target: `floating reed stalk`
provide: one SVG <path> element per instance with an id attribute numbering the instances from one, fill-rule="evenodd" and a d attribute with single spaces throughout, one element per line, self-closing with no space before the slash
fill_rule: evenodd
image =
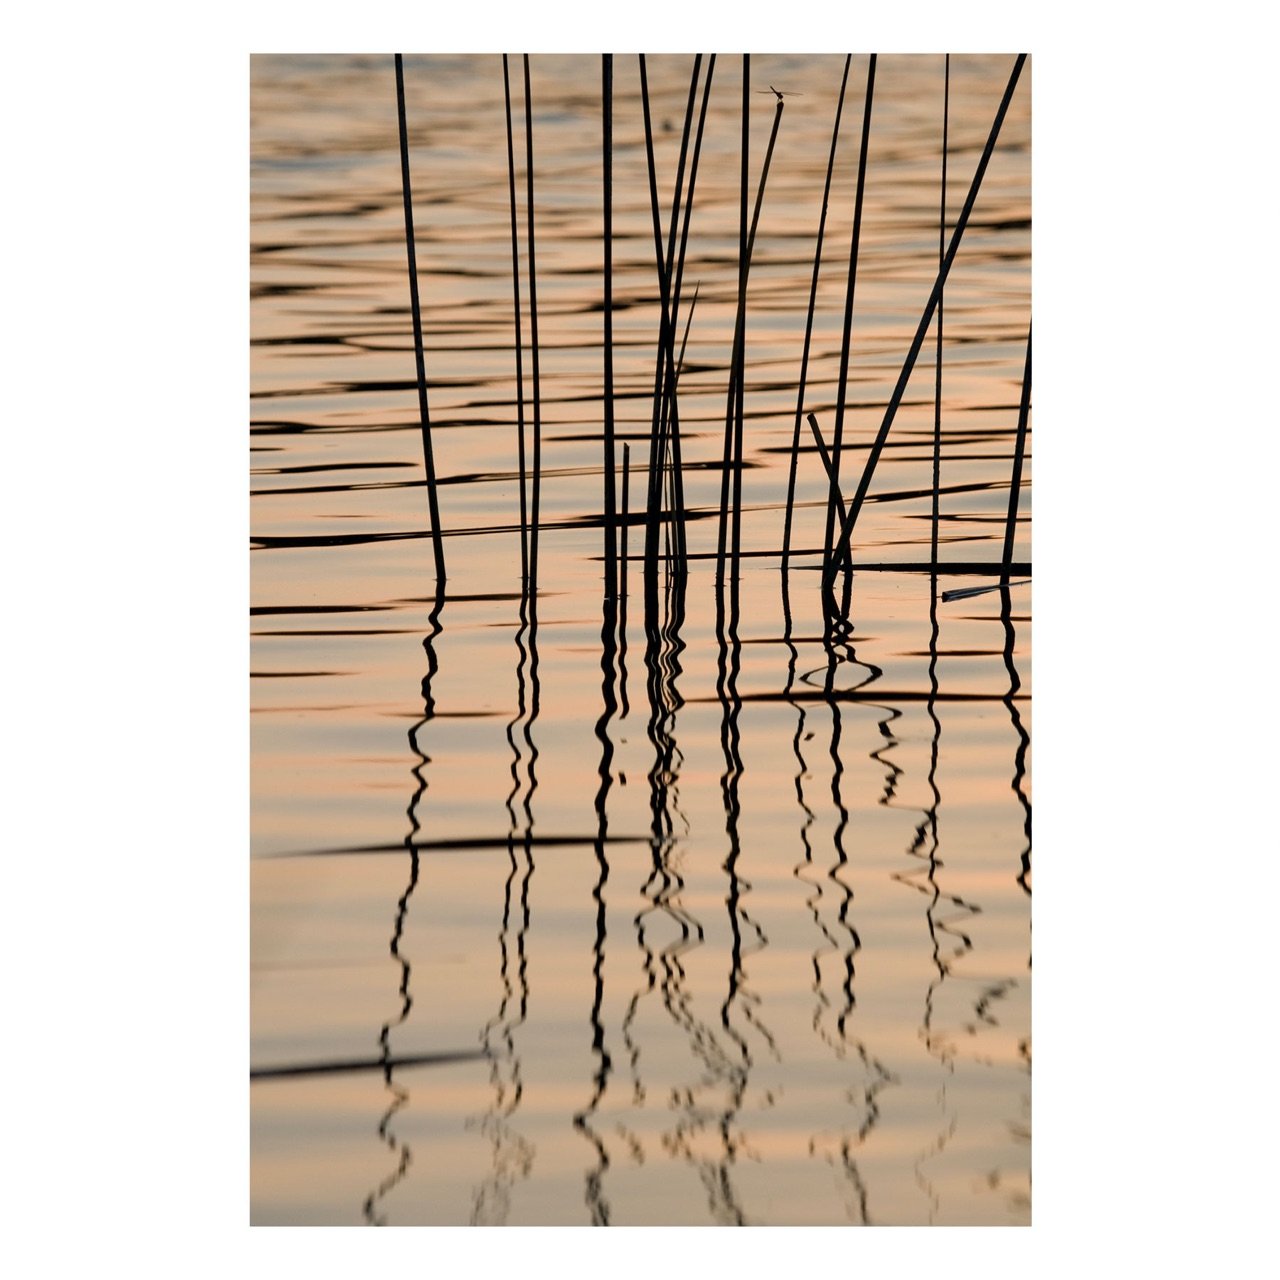
<path id="1" fill-rule="evenodd" d="M 832 466 L 837 479 L 840 471 L 851 342 L 851 329 L 854 306 L 870 127 L 877 56 L 870 54 L 864 106 L 847 283 L 832 449 Z M 829 489 L 823 545 L 829 547 L 835 526 L 835 508 L 831 495 L 835 489 Z"/>
<path id="2" fill-rule="evenodd" d="M 944 294 L 940 290 L 938 299 L 933 458 L 933 491 L 931 509 L 931 559 L 936 566 L 938 559 L 940 507 L 941 428 L 943 361 Z M 949 109 L 949 54 L 944 57 L 944 102 L 938 262 L 941 273 L 945 251 Z"/>
<path id="3" fill-rule="evenodd" d="M 852 55 L 846 57 L 838 100 L 824 184 L 822 203 L 817 235 L 800 370 L 786 502 L 781 565 L 785 592 L 785 576 L 789 559 L 801 424 L 818 284 L 830 191 L 842 112 Z"/>
<path id="4" fill-rule="evenodd" d="M 503 54 L 504 96 L 505 101 L 513 275 L 517 410 L 518 424 L 518 458 L 520 493 L 520 529 L 522 588 L 528 583 L 529 569 L 528 526 L 522 346 L 522 320 L 520 296 L 520 276 L 513 134 L 508 61 L 508 56 Z"/>
<path id="5" fill-rule="evenodd" d="M 603 493 L 605 538 L 606 596 L 615 600 L 618 591 L 616 554 L 617 540 L 615 481 L 615 431 L 613 391 L 612 302 L 612 167 L 613 55 L 602 55 L 603 234 L 604 240 L 604 428 Z"/>
<path id="6" fill-rule="evenodd" d="M 406 241 L 419 408 L 436 578 L 441 583 L 446 577 L 429 415 L 415 247 L 407 124 L 405 103 L 402 54 L 396 53 L 394 59 L 395 64 L 402 186 L 406 233 Z"/>
<path id="7" fill-rule="evenodd" d="M 541 470 L 541 439 L 539 350 L 537 321 L 534 176 L 529 55 L 523 54 L 525 113 L 527 204 L 526 208 L 528 248 L 533 410 L 532 489 L 530 520 L 530 591 L 536 600 Z"/>
<path id="8" fill-rule="evenodd" d="M 839 565 L 851 557 L 850 539 L 881 453 L 917 359 L 965 230 L 1026 58 L 1024 53 L 1017 58 L 963 206 L 957 220 L 946 255 L 926 305 L 896 385 L 888 403 L 882 424 L 869 452 L 858 487 L 841 527 L 836 546 L 827 553 L 823 575 L 824 589 L 828 591 Z"/>
<path id="9" fill-rule="evenodd" d="M 1011 573 L 1023 461 L 1030 403 L 1032 359 L 1031 348 L 1031 328 L 1029 325 L 1024 373 L 1014 454 L 1009 504 L 1006 525 L 1002 561 L 1005 571 L 1003 581 L 1007 585 Z"/>

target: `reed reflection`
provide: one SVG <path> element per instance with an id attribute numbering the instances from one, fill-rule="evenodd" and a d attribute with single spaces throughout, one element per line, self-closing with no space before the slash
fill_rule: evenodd
<path id="1" fill-rule="evenodd" d="M 499 1225 L 507 1221 L 513 1187 L 531 1173 L 536 1149 L 510 1122 L 521 1103 L 524 1086 L 516 1033 L 528 1018 L 530 992 L 527 941 L 531 924 L 530 887 L 535 867 L 533 856 L 533 797 L 537 787 L 537 750 L 532 732 L 540 707 L 537 637 L 537 598 L 526 581 L 522 592 L 516 642 L 517 709 L 505 732 L 512 752 L 512 788 L 505 801 L 510 824 L 507 841 L 510 869 L 504 884 L 503 911 L 499 936 L 500 972 L 503 993 L 498 1009 L 481 1030 L 480 1039 L 490 1059 L 490 1084 L 495 1094 L 488 1111 L 468 1124 L 479 1129 L 491 1145 L 491 1171 L 472 1192 L 471 1225 Z M 514 933 L 512 938 L 513 889 L 516 895 Z M 512 971 L 512 945 L 514 949 L 514 981 Z M 532 562 L 530 578 L 537 574 Z"/>
<path id="2" fill-rule="evenodd" d="M 865 1144 L 881 1118 L 879 1096 L 885 1088 L 897 1082 L 897 1077 L 854 1029 L 857 1008 L 856 959 L 863 943 L 852 914 L 855 892 L 846 879 L 853 867 L 847 844 L 852 815 L 844 793 L 845 762 L 844 717 L 839 692 L 847 686 L 845 672 L 858 672 L 850 688 L 864 690 L 883 677 L 883 668 L 858 656 L 851 617 L 853 574 L 844 571 L 839 604 L 827 593 L 822 641 L 826 658 L 822 688 L 832 718 L 828 752 L 831 763 L 831 799 L 836 821 L 832 837 L 836 861 L 825 870 L 825 881 L 837 891 L 836 926 L 843 939 L 820 918 L 821 881 L 816 883 L 818 901 L 810 901 L 810 909 L 827 945 L 814 951 L 814 988 L 819 997 L 813 1027 L 839 1060 L 857 1059 L 863 1078 L 845 1087 L 844 1100 L 858 1118 L 856 1128 L 813 1134 L 809 1146 L 811 1156 L 819 1154 L 841 1172 L 850 1187 L 845 1209 L 851 1221 L 871 1225 L 868 1188 L 853 1154 Z M 900 743 L 889 727 L 902 714 L 899 708 L 860 700 L 860 705 L 885 713 L 875 724 L 884 744 L 866 752 L 884 771 L 883 790 L 877 803 L 891 806 L 903 771 L 887 754 Z M 825 1024 L 833 1004 L 825 992 L 819 956 L 828 950 L 840 951 L 843 967 L 839 993 L 842 1002 L 831 1030 Z M 833 505 L 838 511 L 841 497 L 833 483 Z M 804 678 L 811 684 L 819 673 L 811 672 Z M 789 678 L 788 691 L 795 689 Z"/>
<path id="3" fill-rule="evenodd" d="M 1012 613 L 1010 586 L 1006 583 L 1000 587 L 1001 605 L 1001 623 L 1004 635 L 1003 660 L 1009 679 L 1009 689 L 1004 699 L 1018 743 L 1015 752 L 1011 787 L 1023 811 L 1023 832 L 1025 844 L 1020 854 L 1020 871 L 1015 880 L 1026 895 L 1031 896 L 1030 877 L 1031 873 L 1032 823 L 1031 803 L 1024 786 L 1027 753 L 1031 737 L 1023 725 L 1016 698 L 1022 684 L 1015 660 L 1016 635 Z"/>
<path id="4" fill-rule="evenodd" d="M 673 862 L 679 820 L 682 835 L 689 827 L 680 808 L 678 781 L 683 758 L 675 737 L 676 714 L 683 703 L 677 688 L 684 643 L 680 636 L 684 612 L 684 580 L 666 561 L 661 598 L 663 609 L 661 624 L 655 618 L 646 618 L 645 673 L 649 712 L 645 730 L 654 756 L 648 775 L 649 791 L 651 868 L 640 890 L 650 903 L 634 916 L 638 944 L 643 952 L 644 985 L 632 996 L 623 1025 L 631 1055 L 635 1099 L 642 1100 L 645 1092 L 639 1073 L 640 1052 L 631 1032 L 643 998 L 658 989 L 665 1009 L 677 1025 L 687 1026 L 686 1003 L 680 987 L 685 974 L 679 960 L 680 952 L 703 941 L 703 925 L 684 908 L 679 898 L 685 882 Z M 656 916 L 668 919 L 679 931 L 679 939 L 657 951 L 649 940 Z"/>
<path id="5" fill-rule="evenodd" d="M 604 954 L 607 926 L 607 916 L 604 892 L 610 869 L 605 850 L 608 837 L 608 797 L 613 784 L 614 745 L 609 735 L 609 724 L 619 709 L 613 688 L 619 676 L 616 669 L 618 610 L 612 587 L 616 582 L 613 551 L 616 532 L 609 528 L 607 538 L 605 588 L 602 606 L 601 657 L 603 711 L 593 729 L 601 750 L 598 770 L 599 784 L 593 801 L 597 817 L 597 836 L 594 846 L 598 874 L 591 893 L 596 906 L 596 925 L 593 952 L 593 1000 L 589 1017 L 592 1034 L 592 1049 L 598 1064 L 592 1079 L 592 1094 L 586 1106 L 574 1116 L 574 1124 L 594 1147 L 597 1161 L 585 1174 L 585 1197 L 592 1225 L 610 1225 L 610 1208 L 603 1189 L 603 1177 L 611 1163 L 605 1143 L 590 1123 L 605 1094 L 613 1064 L 606 1043 L 601 1015 L 604 996 Z"/>
<path id="6" fill-rule="evenodd" d="M 438 670 L 436 641 L 443 628 L 440 620 L 444 603 L 444 582 L 438 579 L 433 604 L 428 616 L 428 630 L 422 642 L 427 661 L 427 670 L 422 682 L 423 715 L 408 731 L 409 746 L 417 760 L 411 771 L 415 787 L 406 811 L 410 827 L 404 841 L 410 864 L 407 886 L 397 902 L 388 952 L 401 970 L 399 986 L 400 1006 L 397 1015 L 382 1025 L 378 1038 L 385 1087 L 391 1096 L 391 1102 L 379 1120 L 377 1134 L 396 1160 L 395 1167 L 366 1198 L 361 1210 L 365 1221 L 371 1225 L 386 1225 L 387 1218 L 379 1207 L 393 1189 L 404 1179 L 412 1162 L 411 1149 L 393 1132 L 392 1118 L 409 1103 L 409 1092 L 393 1079 L 391 1033 L 407 1021 L 413 1004 L 410 988 L 412 968 L 408 958 L 401 950 L 410 901 L 418 885 L 421 861 L 415 840 L 422 826 L 420 813 L 428 787 L 425 769 L 430 759 L 420 744 L 419 736 L 435 715 L 435 700 L 431 689 Z"/>

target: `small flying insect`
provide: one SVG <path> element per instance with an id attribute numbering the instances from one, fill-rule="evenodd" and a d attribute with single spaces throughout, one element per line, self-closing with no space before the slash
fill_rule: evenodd
<path id="1" fill-rule="evenodd" d="M 755 91 L 762 94 L 773 93 L 779 102 L 783 100 L 785 96 L 806 96 L 801 93 L 790 91 L 779 91 L 771 85 L 766 89 Z"/>

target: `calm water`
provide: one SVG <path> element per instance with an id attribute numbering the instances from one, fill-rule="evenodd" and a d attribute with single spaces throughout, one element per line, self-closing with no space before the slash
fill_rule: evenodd
<path id="1" fill-rule="evenodd" d="M 717 58 L 687 256 L 685 296 L 698 290 L 679 396 L 690 557 L 684 613 L 646 636 L 640 561 L 632 560 L 624 653 L 602 648 L 600 82 L 598 57 L 532 59 L 544 470 L 538 600 L 521 614 L 516 407 L 502 59 L 497 56 L 405 59 L 427 368 L 449 578 L 438 611 L 422 482 L 391 57 L 262 57 L 253 60 L 252 241 L 252 1218 L 257 1224 L 1022 1224 L 1030 1220 L 1030 585 L 935 602 L 928 572 L 863 570 L 853 576 L 850 639 L 827 645 L 814 554 L 795 557 L 783 609 L 780 543 L 808 289 L 842 56 L 752 57 L 752 83 L 803 95 L 787 98 L 752 261 L 748 320 L 741 616 L 729 644 L 717 641 L 713 550 L 737 278 L 740 57 Z M 1024 71 L 946 290 L 940 557 L 944 562 L 1000 558 L 1030 309 L 1030 68 Z M 851 493 L 937 271 L 943 62 L 940 56 L 878 61 L 855 309 L 842 485 Z M 631 510 L 642 504 L 659 309 L 635 57 L 615 65 L 615 390 L 619 440 L 632 444 Z M 906 565 L 929 560 L 935 337 L 930 334 L 856 529 L 855 560 Z M 854 57 L 841 127 L 805 404 L 831 439 L 867 58 Z M 962 202 L 1014 60 L 1009 56 L 952 58 L 948 198 L 953 217 Z M 668 217 L 692 57 L 649 59 L 660 192 Z M 821 544 L 827 483 L 806 427 L 798 469 L 795 546 Z M 1031 464 L 1023 475 L 1017 561 L 1030 561 Z M 755 96 L 753 183 L 775 109 Z M 936 593 L 998 580 L 941 573 Z"/>

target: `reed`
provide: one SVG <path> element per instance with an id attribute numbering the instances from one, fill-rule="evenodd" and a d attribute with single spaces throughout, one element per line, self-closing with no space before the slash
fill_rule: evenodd
<path id="1" fill-rule="evenodd" d="M 838 477 L 822 436 L 815 413 L 808 413 L 807 418 L 818 452 L 823 467 L 828 480 L 829 494 L 843 521 L 845 513 L 845 503 L 839 487 Z"/>
<path id="2" fill-rule="evenodd" d="M 695 285 L 695 294 L 686 325 L 679 361 L 672 367 L 671 352 L 667 357 L 668 376 L 664 390 L 663 421 L 671 452 L 672 506 L 677 557 L 683 559 L 687 553 L 683 480 L 682 452 L 677 401 L 678 380 L 697 294 Z M 681 303 L 684 267 L 700 156 L 710 90 L 717 56 L 711 54 L 708 61 L 690 167 L 689 183 L 685 202 L 680 245 L 677 257 L 672 297 L 671 335 L 673 339 Z"/>
<path id="3" fill-rule="evenodd" d="M 956 224 L 945 256 L 887 407 L 880 428 L 868 454 L 858 486 L 840 530 L 836 546 L 829 549 L 824 561 L 823 581 L 824 591 L 828 591 L 839 565 L 851 558 L 851 536 L 884 445 L 902 399 L 963 236 L 1027 55 L 1021 53 L 1016 60 Z"/>
<path id="4" fill-rule="evenodd" d="M 402 56 L 398 52 L 394 57 L 396 81 L 400 156 L 407 255 L 418 397 L 436 581 L 443 582 L 446 578 L 429 413 L 416 259 L 416 254 Z"/>
<path id="5" fill-rule="evenodd" d="M 662 241 L 646 62 L 645 54 L 638 54 L 647 171 L 660 299 L 660 327 L 654 378 L 654 403 L 650 437 L 644 551 L 646 618 L 656 609 L 657 592 L 656 579 L 657 542 L 660 498 L 659 477 L 661 470 L 661 459 L 659 455 L 659 391 L 661 386 L 667 334 L 670 322 L 667 278 L 663 269 Z"/>
<path id="6" fill-rule="evenodd" d="M 727 395 L 717 539 L 716 589 L 723 587 L 728 526 L 730 515 L 730 469 L 733 459 L 733 421 L 736 408 L 736 376 L 741 334 L 740 318 L 745 314 L 748 173 L 749 169 L 749 128 L 750 56 L 744 53 L 741 119 L 741 156 L 738 302 Z"/>
<path id="7" fill-rule="evenodd" d="M 671 524 L 674 529 L 674 556 L 682 567 L 687 563 L 686 514 L 682 477 L 682 448 L 677 396 L 679 378 L 682 371 L 687 343 L 700 286 L 696 285 L 686 322 L 679 355 L 673 361 L 669 356 L 670 386 L 669 402 L 665 417 L 667 438 L 670 446 L 671 488 Z"/>
<path id="8" fill-rule="evenodd" d="M 540 512 L 541 456 L 540 379 L 536 279 L 534 167 L 529 56 L 523 54 L 526 148 L 527 224 L 532 379 L 533 417 L 532 477 L 530 511 L 530 546 L 529 555 L 530 591 L 535 600 L 537 591 L 539 517 Z"/>
<path id="9" fill-rule="evenodd" d="M 1007 585 L 1012 565 L 1023 461 L 1030 404 L 1032 360 L 1031 328 L 1029 324 L 1024 373 L 1020 401 L 1019 414 L 1015 444 L 1009 502 L 1006 524 L 1002 561 L 1005 571 L 1004 581 Z"/>
<path id="10" fill-rule="evenodd" d="M 744 393 L 746 292 L 751 254 L 771 158 L 784 103 L 779 93 L 770 139 L 756 199 L 754 216 L 748 229 L 747 208 L 749 160 L 750 55 L 743 54 L 743 65 L 739 249 L 739 279 L 734 338 L 727 395 L 717 545 L 717 587 L 723 584 L 727 542 L 731 544 L 732 569 L 731 576 L 736 591 L 737 567 L 740 552 L 741 476 Z"/>
<path id="11" fill-rule="evenodd" d="M 871 53 L 869 60 L 863 115 L 846 294 L 832 448 L 832 465 L 836 478 L 840 472 L 851 343 L 851 332 L 854 307 L 871 117 L 877 57 Z M 823 546 L 830 544 L 835 526 L 835 506 L 830 499 L 831 487 L 827 506 Z"/>
<path id="12" fill-rule="evenodd" d="M 513 133 L 508 60 L 508 55 L 502 54 L 507 145 L 511 237 L 512 245 L 515 345 L 519 486 L 520 534 L 522 585 L 528 583 L 529 571 L 528 524 L 524 402 L 523 389 L 522 318 L 520 294 L 520 275 Z"/>
<path id="13" fill-rule="evenodd" d="M 933 491 L 931 505 L 931 558 L 936 564 L 938 557 L 941 477 L 941 418 L 943 371 L 944 293 L 939 291 L 937 325 L 937 349 L 935 367 L 935 400 L 933 452 Z M 939 270 L 941 274 L 945 250 L 947 199 L 947 177 L 949 113 L 949 54 L 944 57 L 944 98 L 938 258 Z"/>
<path id="14" fill-rule="evenodd" d="M 613 55 L 602 55 L 603 243 L 604 278 L 603 287 L 604 440 L 603 473 L 603 496 L 605 536 L 606 594 L 610 599 L 616 598 L 618 590 L 616 554 L 617 540 L 615 474 L 615 441 L 612 310 L 612 233 Z"/>
<path id="15" fill-rule="evenodd" d="M 645 55 L 639 55 L 642 104 L 650 198 L 661 306 L 661 317 L 658 354 L 655 370 L 650 445 L 645 545 L 646 607 L 656 606 L 656 577 L 657 549 L 662 513 L 667 444 L 665 427 L 667 398 L 673 375 L 675 312 L 672 291 L 676 239 L 682 190 L 702 55 L 695 56 L 682 135 L 666 254 L 664 260 Z"/>
<path id="16" fill-rule="evenodd" d="M 741 548 L 742 508 L 742 478 L 744 463 L 743 433 L 744 429 L 745 363 L 745 276 L 744 287 L 740 295 L 737 325 L 739 332 L 735 396 L 733 488 L 732 508 L 733 512 L 731 556 L 732 589 L 736 595 Z M 774 117 L 762 169 L 747 242 L 745 272 L 749 276 L 751 260 L 771 162 L 784 107 L 784 96 L 778 92 Z"/>
<path id="17" fill-rule="evenodd" d="M 843 106 L 852 57 L 850 53 L 846 58 L 838 98 L 823 192 L 822 203 L 815 248 L 799 378 L 784 521 L 781 567 L 785 594 L 786 573 L 790 552 L 799 445 L 817 292 L 831 185 Z"/>

